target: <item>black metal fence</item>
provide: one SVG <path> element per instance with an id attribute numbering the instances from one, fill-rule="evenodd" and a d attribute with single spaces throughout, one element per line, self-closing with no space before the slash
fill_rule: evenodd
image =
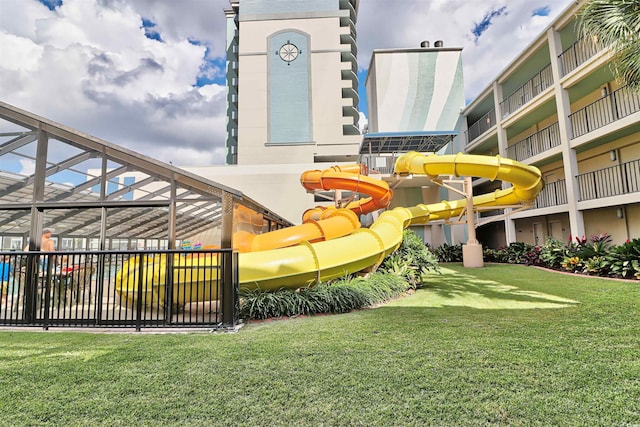
<path id="1" fill-rule="evenodd" d="M 546 183 L 543 189 L 537 197 L 535 201 L 535 208 L 541 208 L 562 205 L 568 202 L 566 187 L 566 181 L 562 179 L 554 182 Z"/>
<path id="2" fill-rule="evenodd" d="M 572 71 L 592 57 L 604 47 L 600 43 L 596 43 L 592 38 L 581 38 L 575 42 L 560 54 L 558 57 L 560 61 L 562 76 L 566 75 Z"/>
<path id="3" fill-rule="evenodd" d="M 535 133 L 515 143 L 507 148 L 507 156 L 511 159 L 519 161 L 523 161 L 529 158 L 544 152 L 560 145 L 561 143 L 558 121 L 551 125 L 542 129 Z"/>
<path id="4" fill-rule="evenodd" d="M 600 128 L 632 114 L 636 112 L 640 111 L 640 95 L 634 92 L 626 86 L 624 86 L 618 89 L 569 115 L 573 134 L 573 139 Z"/>
<path id="5" fill-rule="evenodd" d="M 504 118 L 513 113 L 526 104 L 553 84 L 553 80 L 551 64 L 548 64 L 540 70 L 530 79 L 512 93 L 500 103 L 502 111 L 503 117 Z"/>
<path id="6" fill-rule="evenodd" d="M 577 176 L 580 194 L 580 200 L 590 200 L 598 198 L 608 197 L 638 192 L 640 191 L 640 160 L 635 160 L 617 165 L 586 173 Z"/>
<path id="7" fill-rule="evenodd" d="M 469 144 L 485 132 L 491 128 L 496 125 L 496 116 L 495 109 L 492 109 L 478 120 L 469 126 L 468 130 L 465 131 L 466 143 Z"/>
<path id="8" fill-rule="evenodd" d="M 148 327 L 195 327 L 230 328 L 236 325 L 238 318 L 238 286 L 237 255 L 230 250 L 158 250 L 154 251 L 84 251 L 62 252 L 0 252 L 0 278 L 2 282 L 2 298 L 0 302 L 0 326 L 40 326 L 46 329 L 51 326 L 143 328 Z"/>

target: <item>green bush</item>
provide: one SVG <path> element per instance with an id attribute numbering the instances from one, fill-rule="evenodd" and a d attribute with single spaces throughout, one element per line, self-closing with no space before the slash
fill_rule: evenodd
<path id="1" fill-rule="evenodd" d="M 611 237 L 608 233 L 603 233 L 598 235 L 594 235 L 587 239 L 583 235 L 582 239 L 576 237 L 575 242 L 570 242 L 567 246 L 568 256 L 576 256 L 583 260 L 587 260 L 595 256 L 601 256 L 607 253 L 611 247 Z"/>
<path id="2" fill-rule="evenodd" d="M 446 243 L 433 250 L 433 252 L 439 262 L 462 262 L 462 244 L 450 245 Z"/>
<path id="3" fill-rule="evenodd" d="M 609 271 L 609 266 L 605 256 L 594 256 L 584 261 L 583 271 L 585 274 L 599 276 L 607 276 Z"/>
<path id="4" fill-rule="evenodd" d="M 636 238 L 621 245 L 613 247 L 611 251 L 606 255 L 604 257 L 605 261 L 605 265 L 609 275 L 614 277 L 629 278 L 635 278 L 640 279 L 640 238 Z"/>
<path id="5" fill-rule="evenodd" d="M 402 243 L 396 251 L 385 258 L 377 270 L 385 273 L 402 277 L 408 282 L 411 287 L 415 289 L 421 284 L 423 276 L 431 271 L 438 271 L 438 259 L 412 230 L 404 230 Z"/>
<path id="6" fill-rule="evenodd" d="M 537 265 L 543 265 L 542 261 L 540 258 L 540 247 L 535 247 L 529 244 L 521 242 L 513 242 L 507 247 L 502 247 L 498 249 L 483 248 L 483 257 L 486 262 L 507 263 L 514 264 Z"/>
<path id="7" fill-rule="evenodd" d="M 541 247 L 519 242 L 512 243 L 507 247 L 496 249 L 485 248 L 482 253 L 486 262 L 513 263 L 542 266 L 553 269 L 569 271 L 575 273 L 593 275 L 604 277 L 635 278 L 640 279 L 640 239 L 637 238 L 618 246 L 612 246 L 611 237 L 607 232 L 592 236 L 588 239 L 583 236 L 566 243 L 550 237 L 545 242 Z"/>
<path id="8" fill-rule="evenodd" d="M 558 270 L 562 269 L 562 265 L 568 255 L 568 249 L 565 243 L 549 236 L 540 250 L 540 258 L 544 266 L 549 268 Z"/>
<path id="9" fill-rule="evenodd" d="M 500 248 L 496 249 L 487 248 L 483 248 L 483 257 L 484 261 L 488 262 L 503 263 L 508 263 L 508 255 L 507 251 L 505 247 Z"/>
<path id="10" fill-rule="evenodd" d="M 240 292 L 240 317 L 247 319 L 261 319 L 287 317 L 302 315 L 312 315 L 322 313 L 343 313 L 373 305 L 378 304 L 401 295 L 409 289 L 410 285 L 402 277 L 375 272 L 366 277 L 347 277 L 309 287 L 301 288 L 296 290 L 288 289 L 282 289 L 275 291 L 253 290 Z"/>

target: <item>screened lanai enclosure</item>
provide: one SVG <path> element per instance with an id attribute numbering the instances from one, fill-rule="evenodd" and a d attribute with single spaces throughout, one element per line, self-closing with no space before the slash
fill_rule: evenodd
<path id="1" fill-rule="evenodd" d="M 159 327 L 188 326 L 234 327 L 237 321 L 237 257 L 233 251 L 232 233 L 242 230 L 258 234 L 291 225 L 285 220 L 239 192 L 181 169 L 0 102 L 0 271 L 2 282 L 2 299 L 0 305 L 0 325 L 51 326 Z M 48 228 L 56 249 L 53 253 L 40 250 Z"/>

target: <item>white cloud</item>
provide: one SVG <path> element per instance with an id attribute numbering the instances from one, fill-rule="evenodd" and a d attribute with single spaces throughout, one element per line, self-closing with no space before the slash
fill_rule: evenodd
<path id="1" fill-rule="evenodd" d="M 360 112 L 359 115 L 359 121 L 358 123 L 360 132 L 363 132 L 368 126 L 368 119 L 363 112 Z"/>
<path id="2" fill-rule="evenodd" d="M 18 173 L 25 176 L 30 176 L 34 174 L 35 170 L 35 161 L 34 161 L 30 159 L 20 159 L 19 162 L 21 166 L 21 168 L 19 172 Z"/>
<path id="3" fill-rule="evenodd" d="M 66 0 L 53 12 L 33 0 L 0 0 L 0 48 L 4 60 L 0 64 L 0 100 L 158 159 L 176 164 L 204 165 L 223 162 L 225 131 L 225 88 L 219 85 L 194 86 L 204 60 L 206 47 L 218 39 L 224 40 L 226 22 L 221 8 L 218 15 L 208 15 L 211 35 L 206 39 L 204 20 L 200 16 L 207 1 L 191 1 L 188 8 L 186 2 L 157 2 L 159 15 L 152 14 L 152 2 L 113 0 Z M 143 17 L 157 21 L 164 43 L 147 38 L 141 25 Z M 203 45 L 195 45 L 188 40 L 204 39 Z M 174 24 L 180 29 L 169 31 Z M 224 43 L 218 50 L 224 53 Z M 171 8 L 162 5 L 171 4 Z"/>
<path id="4" fill-rule="evenodd" d="M 2 67 L 13 72 L 20 71 L 34 71 L 37 67 L 43 51 L 43 48 L 28 38 L 4 32 L 0 32 L 0 51 L 5 58 L 11 58 Z"/>
<path id="5" fill-rule="evenodd" d="M 454 47 L 462 47 L 463 67 L 465 82 L 465 94 L 467 98 L 473 98 L 529 44 L 564 9 L 573 1 L 561 0 L 549 4 L 548 0 L 496 0 L 479 3 L 465 0 L 402 1 L 402 7 L 390 8 L 388 0 L 366 0 L 360 2 L 358 24 L 359 65 L 361 69 L 368 67 L 371 51 L 375 48 L 405 48 L 418 47 L 423 40 L 431 41 L 431 47 L 436 40 L 442 40 L 445 46 Z M 491 20 L 491 24 L 475 42 L 472 30 L 488 12 L 498 10 L 506 6 L 505 12 Z M 549 16 L 532 16 L 533 11 L 543 6 L 549 6 L 550 11 Z"/>
<path id="6" fill-rule="evenodd" d="M 229 7 L 229 0 L 66 0 L 52 12 L 35 0 L 0 0 L 0 100 L 158 159 L 178 165 L 222 164 L 224 157 L 225 122 L 225 87 L 213 84 L 198 88 L 194 86 L 208 59 L 225 57 L 226 19 L 223 10 Z M 358 36 L 360 69 L 368 67 L 371 49 L 417 47 L 422 40 L 443 40 L 446 46 L 463 46 L 463 61 L 467 98 L 473 97 L 489 83 L 571 0 L 561 0 L 549 5 L 544 0 L 490 0 L 481 4 L 464 0 L 403 0 L 401 4 L 387 0 L 361 0 L 359 5 Z M 488 12 L 505 6 L 507 12 L 495 18 L 475 44 L 471 30 Z M 163 43 L 145 37 L 142 18 L 155 23 L 153 30 L 161 35 Z M 532 16 L 532 11 L 543 6 L 550 6 L 549 16 Z"/>

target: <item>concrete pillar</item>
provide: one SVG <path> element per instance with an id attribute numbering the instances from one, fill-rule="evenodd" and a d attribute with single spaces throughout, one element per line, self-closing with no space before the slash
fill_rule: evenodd
<path id="1" fill-rule="evenodd" d="M 493 86 L 494 102 L 496 114 L 498 145 L 498 153 L 501 157 L 508 158 L 508 140 L 506 131 L 501 124 L 503 113 L 500 103 L 503 98 L 502 86 L 496 81 L 494 81 Z M 508 215 L 504 220 L 505 237 L 507 245 L 513 242 L 517 241 L 517 237 L 515 227 L 515 223 Z M 512 185 L 507 182 L 502 182 L 502 189 L 506 189 Z M 508 213 L 513 209 L 509 208 L 505 208 L 505 213 Z"/>
<path id="2" fill-rule="evenodd" d="M 472 268 L 483 267 L 483 256 L 482 245 L 480 245 L 476 238 L 473 204 L 473 190 L 471 177 L 464 177 L 464 185 L 467 203 L 466 207 L 467 209 L 466 215 L 467 223 L 468 241 L 463 247 L 463 265 L 467 268 Z"/>
<path id="3" fill-rule="evenodd" d="M 583 236 L 585 233 L 584 221 L 582 212 L 578 210 L 579 190 L 577 176 L 579 172 L 575 150 L 572 149 L 570 145 L 572 135 L 572 131 L 569 119 L 571 113 L 569 96 L 567 91 L 563 89 L 560 83 L 561 75 L 558 57 L 562 52 L 562 48 L 560 35 L 553 27 L 548 29 L 547 33 L 551 62 L 552 73 L 554 82 L 553 84 L 555 95 L 558 114 L 559 132 L 560 136 L 569 212 L 570 227 L 572 236 Z"/>

